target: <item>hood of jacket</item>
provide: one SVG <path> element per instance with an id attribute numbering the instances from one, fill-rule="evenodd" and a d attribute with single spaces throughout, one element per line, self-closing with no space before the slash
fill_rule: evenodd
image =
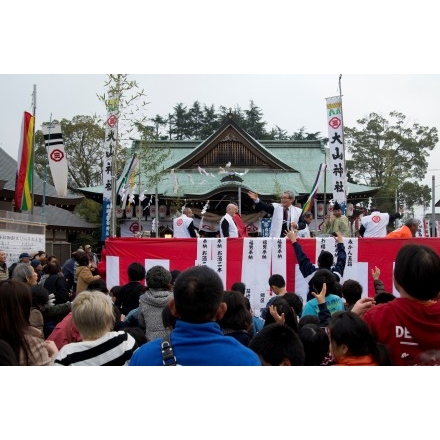
<path id="1" fill-rule="evenodd" d="M 173 297 L 173 292 L 168 290 L 147 289 L 140 297 L 139 302 L 140 306 L 146 305 L 164 308 L 168 303 L 169 299 Z"/>

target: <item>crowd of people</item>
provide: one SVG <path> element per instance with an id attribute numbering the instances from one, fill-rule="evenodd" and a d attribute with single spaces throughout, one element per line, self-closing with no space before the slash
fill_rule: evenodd
<path id="1" fill-rule="evenodd" d="M 398 296 L 386 291 L 380 277 L 380 268 L 374 267 L 371 274 L 376 293 L 375 297 L 362 297 L 362 285 L 356 280 L 344 279 L 346 254 L 341 231 L 334 234 L 338 249 L 336 262 L 332 254 L 323 251 L 314 266 L 297 241 L 297 229 L 284 229 L 284 238 L 292 243 L 302 276 L 309 277 L 307 301 L 295 292 L 287 291 L 285 279 L 279 274 L 272 274 L 263 289 L 270 288 L 271 297 L 258 316 L 254 315 L 243 280 L 236 280 L 227 291 L 215 270 L 203 265 L 191 267 L 183 271 L 170 271 L 158 264 L 147 269 L 141 262 L 133 262 L 127 267 L 128 283 L 108 289 L 104 278 L 97 273 L 97 258 L 80 247 L 62 266 L 55 256 L 48 257 L 42 251 L 35 255 L 21 254 L 18 261 L 8 266 L 4 252 L 0 251 L 0 364 L 22 366 L 247 366 L 378 366 L 439 365 L 440 358 L 440 256 L 428 246 L 411 243 L 402 246 L 396 255 L 393 280 Z M 225 225 L 230 227 L 232 219 L 227 218 Z"/>

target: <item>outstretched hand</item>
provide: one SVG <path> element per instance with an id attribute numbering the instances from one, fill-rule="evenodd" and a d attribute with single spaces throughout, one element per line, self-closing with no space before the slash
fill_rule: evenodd
<path id="1" fill-rule="evenodd" d="M 285 315 L 283 312 L 280 316 L 275 306 L 271 305 L 269 307 L 269 311 L 273 318 L 274 318 L 275 322 L 281 324 L 285 324 Z"/>
<path id="2" fill-rule="evenodd" d="M 337 243 L 343 243 L 343 238 L 344 238 L 342 234 L 339 232 L 335 231 L 334 234 L 336 234 L 335 239 Z"/>
<path id="3" fill-rule="evenodd" d="M 297 236 L 296 232 L 292 230 L 287 230 L 289 231 L 285 231 L 285 236 L 293 243 L 295 243 L 297 240 Z"/>
<path id="4" fill-rule="evenodd" d="M 311 291 L 312 295 L 317 299 L 318 304 L 323 304 L 325 303 L 326 289 L 326 283 L 323 283 L 323 285 L 321 291 L 318 293 L 314 292 L 316 291 Z"/>
<path id="5" fill-rule="evenodd" d="M 374 269 L 371 270 L 371 273 L 374 280 L 378 280 L 380 277 L 380 273 L 381 273 L 380 269 L 376 266 L 375 265 Z"/>
<path id="6" fill-rule="evenodd" d="M 352 312 L 357 314 L 361 316 L 372 307 L 376 304 L 375 303 L 374 298 L 369 297 L 366 297 L 359 299 L 355 304 L 351 310 Z"/>
<path id="7" fill-rule="evenodd" d="M 248 191 L 247 194 L 252 200 L 254 200 L 258 199 L 258 194 L 254 192 L 250 191 Z"/>

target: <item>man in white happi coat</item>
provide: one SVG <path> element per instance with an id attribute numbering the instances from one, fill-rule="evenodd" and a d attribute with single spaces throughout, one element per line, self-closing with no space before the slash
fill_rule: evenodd
<path id="1" fill-rule="evenodd" d="M 291 229 L 296 230 L 301 230 L 305 228 L 306 224 L 301 216 L 302 210 L 294 205 L 295 199 L 295 194 L 291 191 L 284 191 L 280 197 L 280 203 L 274 203 L 268 204 L 261 201 L 256 193 L 250 191 L 246 194 L 254 201 L 256 208 L 263 210 L 272 216 L 270 233 L 270 237 L 276 237 L 274 238 L 285 237 L 286 232 Z"/>
<path id="2" fill-rule="evenodd" d="M 384 213 L 380 212 L 377 208 L 371 208 L 370 215 L 362 217 L 361 224 L 359 231 L 359 233 L 363 238 L 374 237 L 385 237 L 387 234 L 387 225 L 392 221 L 401 217 L 403 213 L 403 208 L 400 208 L 399 212 L 392 214 Z"/>
<path id="3" fill-rule="evenodd" d="M 174 238 L 196 238 L 197 235 L 193 220 L 193 213 L 191 208 L 185 207 L 181 215 L 173 220 L 173 234 Z"/>
<path id="4" fill-rule="evenodd" d="M 220 235 L 223 239 L 223 237 L 239 237 L 238 229 L 233 219 L 234 215 L 238 212 L 238 208 L 236 204 L 231 203 L 226 206 L 226 214 L 221 218 L 220 223 Z"/>

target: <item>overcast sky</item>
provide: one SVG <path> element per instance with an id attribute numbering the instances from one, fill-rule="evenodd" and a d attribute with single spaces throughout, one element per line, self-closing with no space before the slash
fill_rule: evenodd
<path id="1" fill-rule="evenodd" d="M 251 99 L 262 109 L 268 130 L 276 125 L 291 133 L 303 127 L 309 132 L 320 132 L 324 136 L 328 135 L 326 117 L 325 98 L 338 95 L 339 74 L 290 74 L 267 75 L 229 74 L 147 74 L 143 75 L 130 75 L 148 95 L 147 116 L 154 117 L 157 113 L 165 117 L 179 101 L 189 107 L 197 100 L 203 104 L 219 106 L 248 108 Z M 105 92 L 106 74 L 47 75 L 21 74 L 17 75 L 3 74 L 0 78 L 0 146 L 12 157 L 17 159 L 23 110 L 31 110 L 31 97 L 34 83 L 37 89 L 36 128 L 40 129 L 42 123 L 54 119 L 70 119 L 77 115 L 105 115 L 105 108 L 96 95 Z M 341 84 L 343 99 L 344 125 L 349 126 L 356 125 L 356 121 L 374 111 L 388 118 L 390 111 L 396 110 L 406 115 L 411 123 L 415 122 L 440 129 L 438 106 L 440 99 L 440 75 L 399 75 L 385 74 L 367 75 L 342 73 Z M 440 153 L 438 144 L 431 155 L 426 183 L 430 185 L 432 173 L 437 176 L 440 184 Z"/>

